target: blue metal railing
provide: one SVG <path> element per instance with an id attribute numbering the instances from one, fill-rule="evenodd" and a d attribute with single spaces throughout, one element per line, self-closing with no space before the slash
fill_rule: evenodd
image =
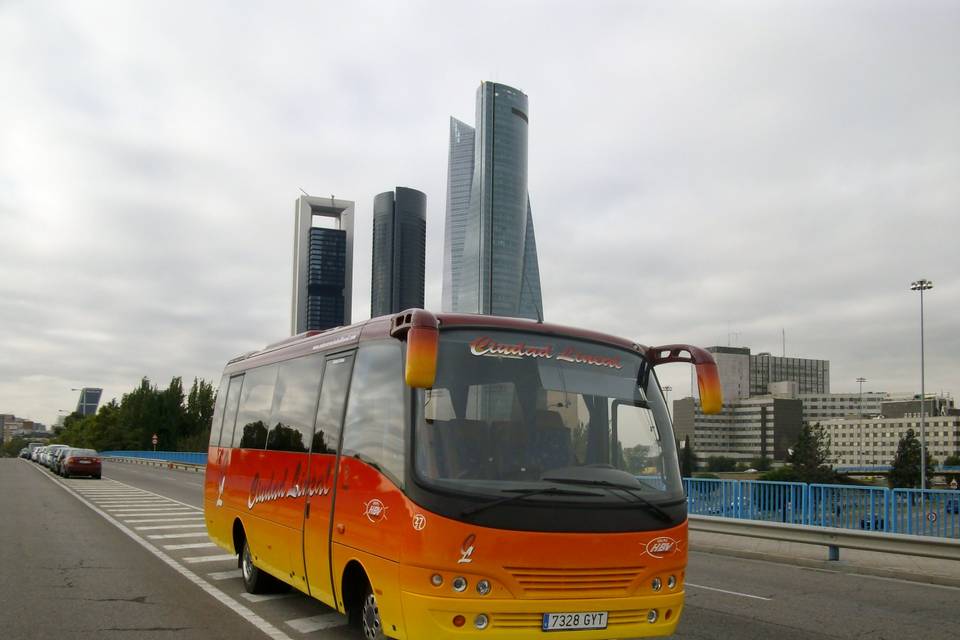
<path id="1" fill-rule="evenodd" d="M 122 457 L 148 459 L 199 465 L 206 466 L 207 456 L 206 452 L 180 452 L 158 451 L 104 451 L 99 454 L 103 457 Z"/>
<path id="2" fill-rule="evenodd" d="M 684 478 L 689 514 L 790 523 L 812 526 L 922 535 L 960 539 L 960 490 L 891 489 L 879 487 L 718 479 Z"/>

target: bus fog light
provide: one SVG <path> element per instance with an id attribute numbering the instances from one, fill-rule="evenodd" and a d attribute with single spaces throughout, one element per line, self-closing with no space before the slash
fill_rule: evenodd
<path id="1" fill-rule="evenodd" d="M 456 576 L 452 581 L 451 585 L 454 591 L 459 592 L 465 591 L 468 585 L 466 578 L 460 576 Z"/>
<path id="2" fill-rule="evenodd" d="M 668 577 L 667 584 L 668 588 L 672 590 L 673 589 L 677 586 L 677 580 L 675 575 L 671 575 Z"/>
<path id="3" fill-rule="evenodd" d="M 662 581 L 660 577 L 655 577 L 652 581 L 651 586 L 653 591 L 657 592 L 661 590 L 662 586 Z"/>
<path id="4" fill-rule="evenodd" d="M 433 574 L 431 577 L 431 585 L 438 587 L 443 584 L 443 579 L 442 575 L 438 574 Z"/>
<path id="5" fill-rule="evenodd" d="M 453 618 L 452 622 L 455 627 L 461 627 L 465 624 L 466 618 L 462 615 L 458 614 Z"/>
<path id="6" fill-rule="evenodd" d="M 650 609 L 647 615 L 648 622 L 652 624 L 656 622 L 658 618 L 658 613 L 656 609 Z"/>
<path id="7" fill-rule="evenodd" d="M 477 584 L 476 587 L 477 592 L 481 595 L 487 595 L 491 590 L 491 586 L 489 581 L 485 579 L 481 579 Z"/>
<path id="8" fill-rule="evenodd" d="M 476 616 L 474 622 L 475 627 L 479 630 L 482 630 L 487 628 L 489 624 L 489 620 L 487 615 L 481 613 Z"/>

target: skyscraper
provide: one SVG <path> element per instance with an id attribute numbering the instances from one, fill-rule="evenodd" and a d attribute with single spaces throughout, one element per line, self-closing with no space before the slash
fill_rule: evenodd
<path id="1" fill-rule="evenodd" d="M 371 317 L 395 313 L 410 308 L 422 308 L 424 304 L 424 285 L 426 226 L 426 195 L 418 190 L 397 186 L 395 192 L 389 191 L 376 195 L 374 201 L 371 300 Z"/>
<path id="2" fill-rule="evenodd" d="M 81 389 L 75 412 L 81 416 L 95 415 L 97 411 L 102 392 L 102 388 L 89 388 L 85 387 Z"/>
<path id="3" fill-rule="evenodd" d="M 323 197 L 301 196 L 296 200 L 291 325 L 291 333 L 296 334 L 309 330 L 320 330 L 351 324 L 354 202 Z M 315 219 L 324 220 L 331 226 L 314 226 Z"/>
<path id="4" fill-rule="evenodd" d="M 476 129 L 451 117 L 445 235 L 442 308 L 447 311 L 536 318 L 542 316 L 542 302 L 536 244 L 527 184 L 527 96 L 515 88 L 484 81 L 476 92 Z"/>

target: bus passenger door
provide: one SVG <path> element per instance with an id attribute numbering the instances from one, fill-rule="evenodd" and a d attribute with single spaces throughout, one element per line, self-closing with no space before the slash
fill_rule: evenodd
<path id="1" fill-rule="evenodd" d="M 304 568 L 306 574 L 309 594 L 331 606 L 335 606 L 334 593 L 330 564 L 331 517 L 334 498 L 336 463 L 347 392 L 353 366 L 354 357 L 353 353 L 328 356 L 323 377 L 308 465 L 308 493 L 304 514 L 303 535 Z"/>

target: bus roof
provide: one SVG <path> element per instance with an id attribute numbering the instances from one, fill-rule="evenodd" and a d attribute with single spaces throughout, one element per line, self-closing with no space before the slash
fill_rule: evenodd
<path id="1" fill-rule="evenodd" d="M 452 313 L 432 313 L 421 310 L 407 310 L 397 314 L 377 317 L 347 326 L 334 328 L 324 331 L 308 331 L 270 344 L 261 349 L 240 355 L 228 361 L 225 373 L 231 373 L 268 363 L 319 351 L 335 351 L 338 347 L 347 349 L 363 341 L 388 338 L 396 318 L 415 312 L 420 317 L 433 316 L 439 328 L 466 328 L 511 330 L 579 339 L 611 345 L 645 354 L 647 347 L 623 338 L 586 329 L 536 321 L 530 319 L 474 314 Z"/>

